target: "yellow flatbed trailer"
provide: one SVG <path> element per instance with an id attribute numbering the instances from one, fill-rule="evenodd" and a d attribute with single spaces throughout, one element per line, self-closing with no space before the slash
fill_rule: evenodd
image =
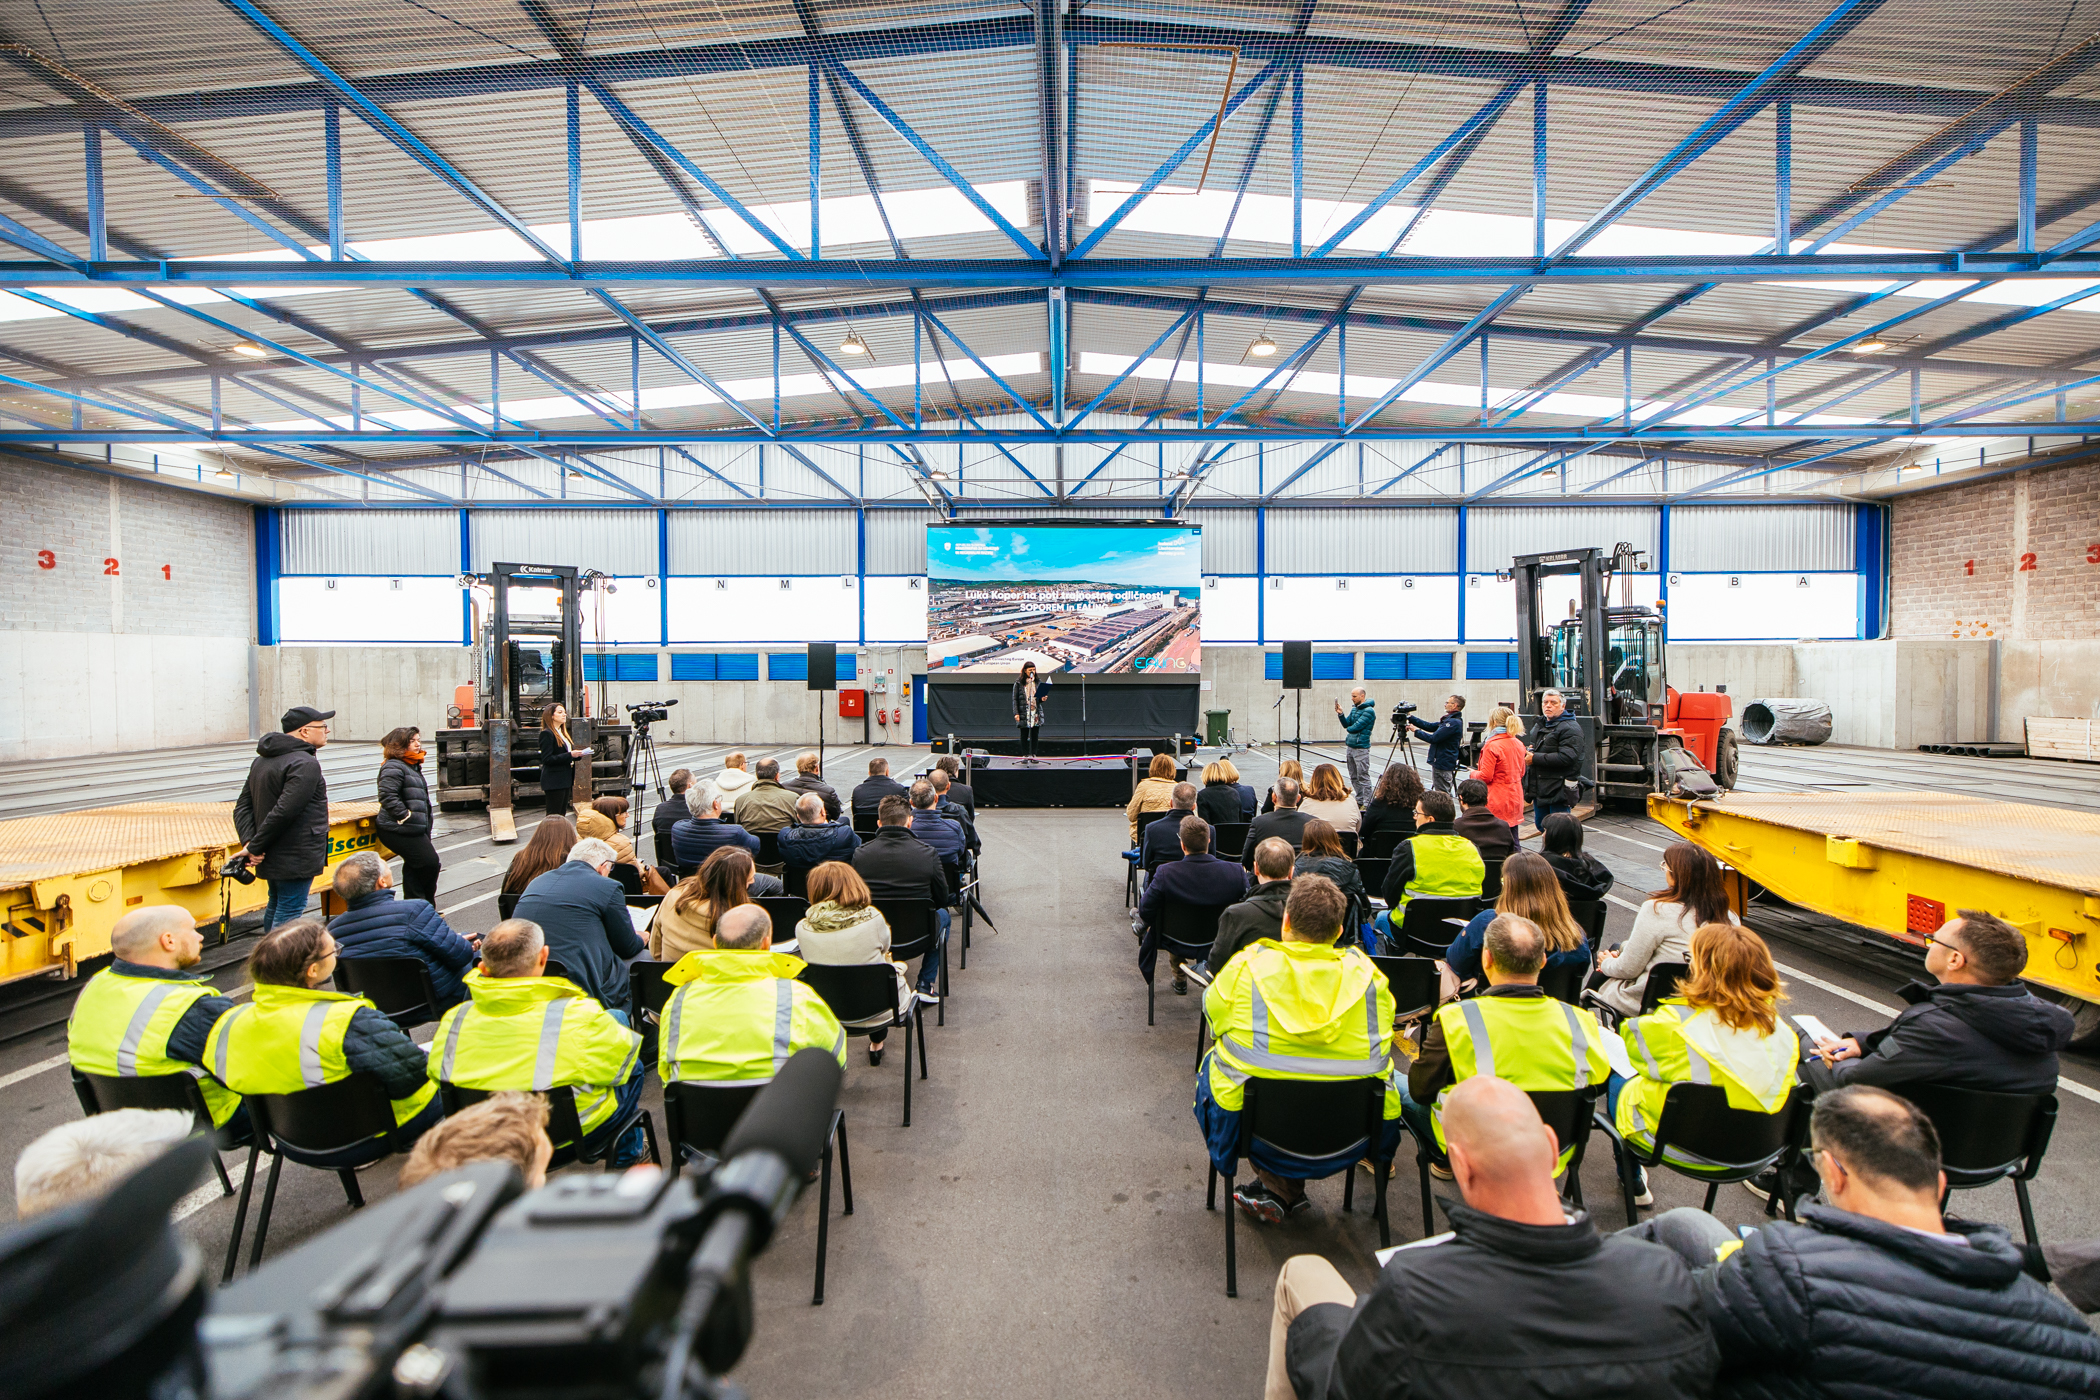
<path id="1" fill-rule="evenodd" d="M 1648 801 L 1649 816 L 1710 853 L 1737 874 L 1732 895 L 1745 915 L 1744 877 L 1794 903 L 1922 947 L 1937 928 L 1964 908 L 1986 911 L 2022 930 L 2030 944 L 2025 979 L 2075 1002 L 2082 1036 L 2100 1027 L 2100 814 L 1937 792 L 1733 794 L 1718 800 L 1687 801 L 1653 794 Z"/>
<path id="2" fill-rule="evenodd" d="M 229 803 L 133 803 L 0 822 L 0 983 L 38 975 L 73 977 L 82 962 L 107 953 L 113 923 L 131 909 L 160 904 L 180 905 L 201 925 L 221 915 L 221 873 L 225 860 L 241 849 Z M 341 859 L 368 848 L 388 855 L 376 831 L 377 802 L 331 803 L 328 865 L 314 886 L 325 889 Z M 267 884 L 261 878 L 249 884 L 227 880 L 233 914 L 262 909 L 267 899 Z"/>

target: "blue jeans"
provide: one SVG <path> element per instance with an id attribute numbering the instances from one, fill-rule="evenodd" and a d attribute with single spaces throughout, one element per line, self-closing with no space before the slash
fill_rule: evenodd
<path id="1" fill-rule="evenodd" d="M 1533 800 L 1533 825 L 1542 831 L 1544 821 L 1551 815 L 1558 813 L 1568 813 L 1572 811 L 1572 805 L 1564 799 L 1553 801 Z"/>
<path id="2" fill-rule="evenodd" d="M 936 910 L 938 931 L 935 944 L 922 958 L 916 985 L 917 990 L 930 993 L 935 989 L 941 963 L 942 953 L 948 939 L 951 921 L 951 911 L 944 907 Z"/>
<path id="3" fill-rule="evenodd" d="M 1444 1155 L 1435 1139 L 1431 1108 L 1413 1100 L 1403 1076 L 1398 1082 L 1403 1122 L 1418 1144 L 1429 1151 L 1432 1156 L 1440 1158 Z"/>
<path id="4" fill-rule="evenodd" d="M 264 931 L 297 919 L 303 915 L 310 897 L 312 880 L 308 877 L 291 880 L 267 880 L 268 896 L 264 910 Z"/>
<path id="5" fill-rule="evenodd" d="M 1606 1095 L 1607 1117 L 1616 1124 L 1616 1105 L 1626 1084 L 1630 1082 L 1629 1077 L 1613 1072 L 1608 1077 Z"/>

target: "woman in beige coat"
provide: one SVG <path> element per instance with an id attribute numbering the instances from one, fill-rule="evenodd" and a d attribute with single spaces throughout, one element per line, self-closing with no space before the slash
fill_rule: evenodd
<path id="1" fill-rule="evenodd" d="M 1137 819 L 1140 813 L 1172 810 L 1172 792 L 1177 783 L 1175 758 L 1168 754 L 1155 754 L 1151 761 L 1148 776 L 1139 782 L 1126 808 L 1131 845 L 1135 847 L 1138 841 Z"/>
<path id="2" fill-rule="evenodd" d="M 723 846 L 711 853 L 694 875 L 682 881 L 664 897 L 649 932 L 649 946 L 652 957 L 665 961 L 676 961 L 690 951 L 715 948 L 713 929 L 716 920 L 731 909 L 752 902 L 748 890 L 757 869 L 751 855 L 742 847 Z"/>

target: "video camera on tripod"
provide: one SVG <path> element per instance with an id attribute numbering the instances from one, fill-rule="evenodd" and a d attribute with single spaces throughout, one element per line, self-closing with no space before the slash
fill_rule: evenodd
<path id="1" fill-rule="evenodd" d="M 623 706 L 628 712 L 630 724 L 635 728 L 638 734 L 645 732 L 649 724 L 668 720 L 668 709 L 680 703 L 675 699 L 630 703 Z"/>
<path id="2" fill-rule="evenodd" d="M 804 1049 L 754 1099 L 723 1145 L 721 1164 L 705 1177 L 648 1172 L 568 1177 L 526 1195 L 511 1164 L 476 1163 L 373 1206 L 217 1295 L 208 1295 L 200 1250 L 175 1232 L 168 1211 L 204 1174 L 210 1142 L 200 1135 L 146 1166 L 101 1199 L 41 1216 L 0 1237 L 0 1354 L 10 1358 L 0 1395 L 28 1400 L 64 1395 L 200 1397 L 204 1400 L 345 1400 L 378 1395 L 484 1400 L 506 1397 L 732 1397 L 742 1392 L 720 1377 L 739 1360 L 753 1333 L 749 1264 L 763 1251 L 820 1157 L 843 1074 L 834 1058 Z"/>

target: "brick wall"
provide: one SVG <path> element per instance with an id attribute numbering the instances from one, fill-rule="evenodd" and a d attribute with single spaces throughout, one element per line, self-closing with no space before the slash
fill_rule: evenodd
<path id="1" fill-rule="evenodd" d="M 2100 563 L 2093 558 L 2100 550 L 2100 467 L 2089 466 L 2030 474 L 2025 482 L 2028 503 L 2025 551 L 2034 554 L 2034 569 L 2024 575 L 2025 589 L 2018 635 L 2027 640 L 2091 640 L 2100 636 Z"/>
<path id="2" fill-rule="evenodd" d="M 2088 639 L 2100 633 L 2100 563 L 2088 562 L 2100 549 L 2100 466 L 2087 465 L 2021 473 L 1980 484 L 1900 498 L 1893 508 L 1891 613 L 1892 635 L 1903 638 L 1989 638 L 2039 641 Z"/>

